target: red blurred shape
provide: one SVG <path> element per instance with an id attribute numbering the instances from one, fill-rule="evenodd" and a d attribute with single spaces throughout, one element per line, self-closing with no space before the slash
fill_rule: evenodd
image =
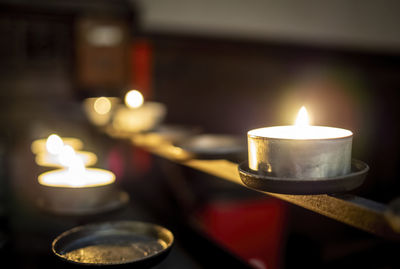
<path id="1" fill-rule="evenodd" d="M 202 223 L 209 235 L 220 244 L 251 264 L 256 268 L 262 268 L 275 269 L 281 267 L 281 262 L 285 228 L 286 205 L 281 201 L 274 198 L 267 198 L 269 199 L 238 201 L 219 201 L 209 204 L 202 209 L 199 215 Z"/>
<path id="2" fill-rule="evenodd" d="M 132 51 L 132 80 L 134 88 L 140 91 L 146 99 L 151 98 L 152 76 L 152 49 L 151 45 L 149 41 L 145 39 L 139 39 L 133 42 Z"/>
<path id="3" fill-rule="evenodd" d="M 125 172 L 125 168 L 124 163 L 123 156 L 118 147 L 115 147 L 111 149 L 107 156 L 107 163 L 110 170 L 115 174 L 117 179 L 123 178 L 124 172 Z"/>
<path id="4" fill-rule="evenodd" d="M 146 173 L 151 169 L 152 163 L 152 159 L 150 154 L 141 148 L 133 147 L 132 150 L 132 156 L 131 163 L 133 167 L 133 171 L 138 175 L 142 175 Z"/>

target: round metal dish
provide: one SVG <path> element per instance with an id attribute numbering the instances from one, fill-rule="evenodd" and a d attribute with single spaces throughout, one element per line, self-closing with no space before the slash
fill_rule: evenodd
<path id="1" fill-rule="evenodd" d="M 201 134 L 183 140 L 179 142 L 174 143 L 174 145 L 181 148 L 189 153 L 194 155 L 195 158 L 202 159 L 214 159 L 233 158 L 238 156 L 246 152 L 246 141 L 241 139 L 238 137 L 230 135 L 210 134 Z"/>
<path id="2" fill-rule="evenodd" d="M 99 201 L 94 204 L 83 204 L 80 206 L 75 206 L 71 205 L 70 207 L 66 206 L 55 206 L 52 202 L 45 198 L 41 197 L 37 200 L 37 204 L 40 209 L 46 212 L 58 215 L 69 215 L 73 216 L 92 215 L 103 213 L 118 209 L 125 205 L 129 202 L 129 195 L 124 191 L 116 191 L 112 193 L 112 196 L 106 199 Z"/>
<path id="3" fill-rule="evenodd" d="M 368 165 L 361 161 L 353 159 L 351 165 L 351 173 L 343 176 L 327 178 L 314 178 L 308 179 L 286 178 L 280 178 L 264 173 L 258 173 L 250 169 L 247 161 L 240 164 L 238 168 L 241 180 L 248 187 L 253 189 L 276 193 L 305 195 L 312 194 L 327 194 L 347 192 L 361 186 L 369 169 Z"/>
<path id="4" fill-rule="evenodd" d="M 132 268 L 148 268 L 159 263 L 168 255 L 174 240 L 173 234 L 167 229 L 158 225 L 143 222 L 131 221 L 119 221 L 115 222 L 109 222 L 79 226 L 65 232 L 58 236 L 52 243 L 52 252 L 62 260 L 78 265 L 110 266 L 123 265 L 135 266 Z"/>

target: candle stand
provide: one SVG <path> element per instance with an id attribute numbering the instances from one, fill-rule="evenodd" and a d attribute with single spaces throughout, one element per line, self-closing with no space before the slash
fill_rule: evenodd
<path id="1" fill-rule="evenodd" d="M 386 238 L 400 240 L 400 234 L 395 231 L 389 223 L 385 215 L 389 209 L 387 205 L 383 204 L 351 194 L 330 194 L 308 195 L 300 195 L 284 194 L 264 191 L 260 189 L 254 189 L 257 191 L 312 211 L 364 231 Z M 140 147 L 155 155 L 171 161 L 215 176 L 233 183 L 247 187 L 243 182 L 238 171 L 238 164 L 234 162 L 222 159 L 214 160 L 188 158 L 184 150 L 178 148 L 171 143 L 162 142 L 157 145 L 154 144 L 154 136 L 146 140 L 146 134 L 141 134 L 141 144 L 135 144 L 134 134 L 131 137 L 131 143 L 136 146 Z M 363 164 L 359 163 L 358 169 L 360 169 L 359 173 L 367 173 L 367 168 Z M 118 138 L 117 133 L 107 132 L 107 134 L 114 138 Z M 120 138 L 126 139 L 125 136 Z"/>

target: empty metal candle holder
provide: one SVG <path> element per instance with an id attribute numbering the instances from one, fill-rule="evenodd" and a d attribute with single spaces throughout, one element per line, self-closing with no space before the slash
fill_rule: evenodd
<path id="1" fill-rule="evenodd" d="M 106 267 L 126 265 L 132 268 L 149 268 L 157 264 L 166 258 L 172 246 L 174 239 L 173 234 L 167 229 L 158 225 L 143 222 L 133 221 L 118 221 L 95 224 L 91 224 L 77 227 L 63 233 L 54 240 L 52 244 L 52 250 L 55 255 L 64 261 L 77 265 L 108 266 Z"/>

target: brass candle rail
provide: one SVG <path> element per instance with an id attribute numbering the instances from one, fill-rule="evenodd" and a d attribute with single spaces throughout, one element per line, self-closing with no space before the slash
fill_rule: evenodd
<path id="1" fill-rule="evenodd" d="M 330 195 L 293 195 L 281 194 L 259 191 L 268 195 L 307 209 L 343 223 L 384 238 L 398 240 L 400 239 L 400 234 L 395 232 L 389 224 L 385 216 L 387 206 L 380 203 L 350 194 Z M 162 157 L 169 160 L 235 183 L 245 186 L 240 179 L 238 171 L 238 164 L 227 160 L 207 160 L 193 159 L 191 155 L 180 148 L 174 146 L 171 142 L 166 140 L 161 136 L 153 133 L 129 135 L 119 134 L 111 130 L 105 132 L 112 137 L 117 138 L 129 138 L 133 145 L 140 147 L 155 155 Z"/>

